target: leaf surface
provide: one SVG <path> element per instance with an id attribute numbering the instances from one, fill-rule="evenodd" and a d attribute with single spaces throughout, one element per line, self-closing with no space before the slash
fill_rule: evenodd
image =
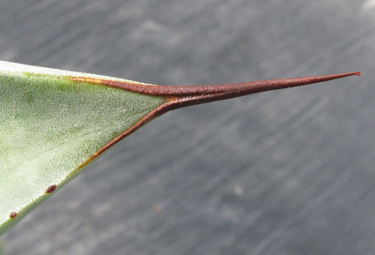
<path id="1" fill-rule="evenodd" d="M 0 61 L 0 235 L 13 225 L 54 192 L 81 171 L 87 163 L 112 145 L 155 117 L 170 110 L 190 105 L 240 96 L 263 91 L 303 85 L 334 79 L 360 73 L 355 73 L 301 78 L 261 81 L 213 86 L 162 86 L 140 83 L 127 80 L 97 75 L 30 66 Z"/>
<path id="2" fill-rule="evenodd" d="M 82 169 L 82 165 L 104 146 L 128 129 L 151 111 L 162 104 L 166 100 L 161 97 L 146 95 L 92 83 L 72 81 L 69 76 L 75 75 L 84 76 L 76 73 L 41 74 L 44 70 L 38 68 L 37 73 L 21 71 L 0 71 L 0 78 L 0 194 L 0 233 L 23 216 L 42 201 L 49 195 L 46 191 L 52 184 L 60 187 Z M 10 218 L 11 213 L 17 213 L 16 217 Z"/>

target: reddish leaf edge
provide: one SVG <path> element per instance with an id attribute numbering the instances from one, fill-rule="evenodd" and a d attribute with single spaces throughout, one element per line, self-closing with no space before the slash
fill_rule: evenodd
<path id="1" fill-rule="evenodd" d="M 71 80 L 79 82 L 85 82 L 104 85 L 142 94 L 156 96 L 162 96 L 166 98 L 165 102 L 145 116 L 132 126 L 99 150 L 80 166 L 77 170 L 81 168 L 112 146 L 144 125 L 153 119 L 171 110 L 199 104 L 228 99 L 266 91 L 295 87 L 323 82 L 356 75 L 361 77 L 361 72 L 344 73 L 316 76 L 309 76 L 305 77 L 265 80 L 240 83 L 213 85 L 187 86 L 175 86 L 146 84 L 129 81 L 119 81 L 82 77 L 70 77 Z"/>

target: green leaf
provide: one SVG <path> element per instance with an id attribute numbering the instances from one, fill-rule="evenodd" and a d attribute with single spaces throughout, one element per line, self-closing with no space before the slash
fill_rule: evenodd
<path id="1" fill-rule="evenodd" d="M 164 102 L 164 98 L 136 93 L 101 85 L 73 81 L 68 77 L 74 75 L 84 76 L 84 74 L 47 72 L 47 76 L 40 73 L 48 71 L 43 69 L 33 70 L 13 72 L 5 71 L 0 72 L 0 194 L 0 234 L 19 220 L 32 209 L 50 195 L 46 191 L 52 184 L 60 187 L 81 170 L 84 163 L 105 145 L 109 143 L 123 132 L 128 129 L 143 117 Z M 11 213 L 17 213 L 16 217 L 10 218 Z"/>
<path id="2" fill-rule="evenodd" d="M 239 96 L 267 90 L 296 86 L 343 77 L 360 73 L 352 73 L 326 76 L 276 80 L 214 86 L 161 86 L 146 84 L 104 76 L 58 70 L 24 65 L 0 61 L 0 235 L 17 222 L 56 190 L 60 188 L 82 170 L 87 163 L 114 144 L 153 118 L 169 110 L 195 104 Z"/>

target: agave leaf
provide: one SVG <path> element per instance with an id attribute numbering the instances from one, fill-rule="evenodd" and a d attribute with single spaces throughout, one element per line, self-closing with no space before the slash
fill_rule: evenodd
<path id="1" fill-rule="evenodd" d="M 0 61 L 0 235 L 17 222 L 56 190 L 60 188 L 82 170 L 86 164 L 112 145 L 134 131 L 153 118 L 169 110 L 195 104 L 240 96 L 262 91 L 302 85 L 333 79 L 360 73 L 351 73 L 335 75 L 263 81 L 213 86 L 161 86 L 146 84 L 104 76 L 30 66 Z"/>

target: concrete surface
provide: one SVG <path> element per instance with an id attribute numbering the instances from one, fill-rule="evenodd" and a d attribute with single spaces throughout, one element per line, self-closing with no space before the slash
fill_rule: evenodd
<path id="1" fill-rule="evenodd" d="M 197 0 L 185 1 L 163 0 L 66 0 L 3 0 L 0 4 L 0 59 L 14 62 L 108 75 L 157 84 L 211 84 L 356 71 L 363 71 L 363 78 L 353 77 L 322 84 L 249 96 L 239 99 L 182 109 L 160 117 L 127 138 L 88 167 L 86 171 L 49 199 L 2 237 L 8 254 L 156 254 L 160 255 L 203 254 L 257 255 L 324 254 L 375 254 L 375 88 L 375 0 L 329 0 L 304 1 L 290 0 Z"/>

